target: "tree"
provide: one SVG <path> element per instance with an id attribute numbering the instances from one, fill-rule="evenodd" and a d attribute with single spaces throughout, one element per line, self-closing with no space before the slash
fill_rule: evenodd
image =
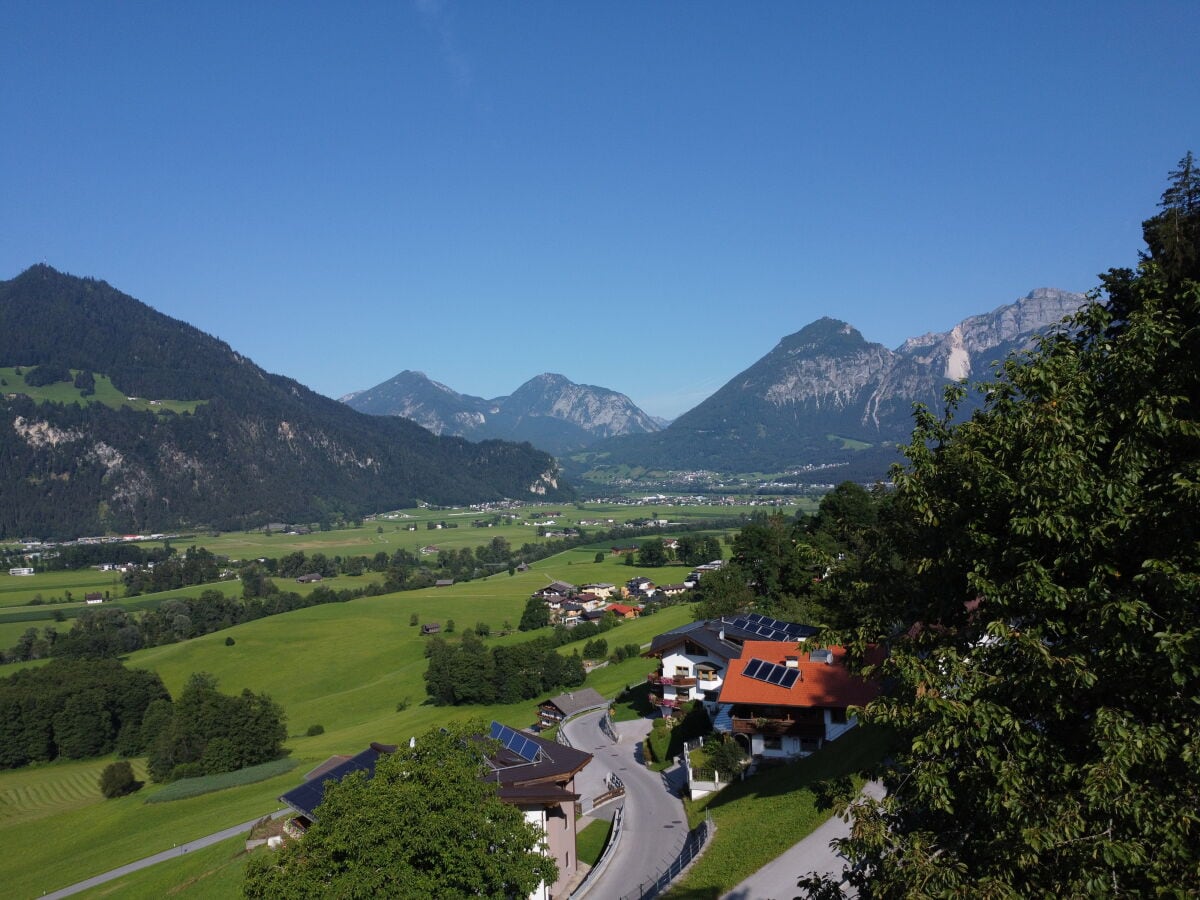
<path id="1" fill-rule="evenodd" d="M 597 551 L 594 557 L 594 563 L 603 563 L 605 559 L 605 554 L 601 551 Z"/>
<path id="2" fill-rule="evenodd" d="M 135 778 L 130 762 L 122 760 L 110 764 L 104 768 L 99 779 L 99 786 L 102 793 L 105 797 L 110 799 L 120 797 L 138 790 L 142 786 Z"/>
<path id="3" fill-rule="evenodd" d="M 668 558 L 663 539 L 656 538 L 647 540 L 640 545 L 638 556 L 638 564 L 644 567 L 661 567 L 667 564 Z"/>
<path id="4" fill-rule="evenodd" d="M 706 572 L 698 583 L 697 592 L 699 599 L 695 612 L 696 618 L 701 619 L 717 618 L 727 615 L 733 615 L 748 609 L 755 599 L 746 575 L 737 564 L 729 564 L 718 570 Z"/>
<path id="5" fill-rule="evenodd" d="M 944 418 L 919 410 L 906 469 L 896 472 L 893 540 L 905 564 L 891 572 L 873 623 L 857 635 L 856 649 L 898 634 L 878 672 L 893 688 L 866 709 L 865 719 L 896 727 L 908 747 L 885 769 L 886 799 L 856 803 L 854 832 L 839 848 L 850 860 L 849 882 L 865 897 L 965 894 L 996 897 L 1183 894 L 1194 887 L 1200 864 L 1196 809 L 1200 808 L 1200 735 L 1194 713 L 1200 701 L 1200 425 L 1200 282 L 1191 261 L 1200 250 L 1200 207 L 1179 203 L 1146 224 L 1149 249 L 1135 273 L 1113 269 L 1104 277 L 1109 303 L 1097 292 L 1064 332 L 1044 339 L 1031 355 L 1008 360 L 970 421 L 953 423 L 958 388 Z M 1191 247 L 1175 246 L 1161 237 L 1169 230 L 1190 235 Z"/>
<path id="6" fill-rule="evenodd" d="M 519 630 L 524 631 L 535 630 L 549 625 L 550 618 L 549 610 L 544 601 L 537 597 L 532 597 L 526 601 L 526 605 L 518 626 Z"/>
<path id="7" fill-rule="evenodd" d="M 555 862 L 540 852 L 542 834 L 525 820 L 521 810 L 498 799 L 495 783 L 482 780 L 488 769 L 484 756 L 493 747 L 477 738 L 484 730 L 481 722 L 428 731 L 413 743 L 379 759 L 372 779 L 356 774 L 326 786 L 317 821 L 300 841 L 288 842 L 276 855 L 252 857 L 246 871 L 242 894 L 248 898 L 320 896 L 434 898 L 473 896 L 502 898 L 528 896 L 541 882 L 552 883 L 558 876 Z"/>

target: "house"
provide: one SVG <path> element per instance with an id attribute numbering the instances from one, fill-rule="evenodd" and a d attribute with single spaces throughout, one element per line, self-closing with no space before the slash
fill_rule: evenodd
<path id="1" fill-rule="evenodd" d="M 15 567 L 9 569 L 9 576 L 34 576 L 34 569 L 31 567 Z"/>
<path id="2" fill-rule="evenodd" d="M 731 661 L 740 655 L 741 649 L 737 643 L 726 639 L 720 627 L 705 621 L 696 621 L 684 625 L 653 638 L 650 649 L 643 655 L 661 660 L 659 669 L 648 674 L 651 704 L 658 706 L 664 716 L 670 716 L 682 705 L 693 700 L 703 700 L 711 713 L 715 711 L 724 673 Z"/>
<path id="3" fill-rule="evenodd" d="M 435 545 L 427 545 L 419 549 L 421 554 L 427 555 L 436 554 L 440 552 L 438 547 Z"/>
<path id="4" fill-rule="evenodd" d="M 618 618 L 629 619 L 637 618 L 641 612 L 639 607 L 622 604 L 611 604 L 607 606 L 607 611 L 613 612 Z"/>
<path id="5" fill-rule="evenodd" d="M 492 722 L 488 737 L 501 745 L 485 759 L 489 770 L 482 775 L 483 780 L 495 783 L 501 800 L 521 810 L 526 820 L 540 829 L 545 837 L 544 851 L 555 859 L 560 873 L 554 885 L 543 885 L 531 896 L 531 900 L 548 900 L 559 895 L 578 872 L 576 841 L 575 804 L 581 796 L 575 791 L 575 777 L 593 760 L 590 754 Z M 384 755 L 395 752 L 396 746 L 373 743 L 367 749 L 348 759 L 336 757 L 311 772 L 305 782 L 278 798 L 297 813 L 285 825 L 285 832 L 298 839 L 318 819 L 326 783 L 337 781 L 354 772 L 364 772 L 367 779 L 373 778 L 378 760 Z"/>
<path id="6" fill-rule="evenodd" d="M 322 575 L 318 573 L 310 573 L 297 577 L 297 583 L 314 583 L 322 581 Z"/>
<path id="7" fill-rule="evenodd" d="M 100 604 L 104 602 L 104 598 L 102 594 L 98 592 L 90 592 L 85 594 L 85 602 L 89 605 Z"/>
<path id="8" fill-rule="evenodd" d="M 818 631 L 815 627 L 776 620 L 757 613 L 689 623 L 653 638 L 650 649 L 642 656 L 660 659 L 660 668 L 646 677 L 651 686 L 651 702 L 659 706 L 664 715 L 672 715 L 683 703 L 701 699 L 711 714 L 715 714 L 725 675 L 731 663 L 742 655 L 743 643 L 752 640 L 767 640 L 784 643 L 793 648 Z"/>
<path id="9" fill-rule="evenodd" d="M 452 586 L 454 583 L 454 579 L 439 579 L 435 581 L 434 588 L 440 588 Z"/>
<path id="10" fill-rule="evenodd" d="M 669 597 L 681 595 L 689 589 L 688 585 L 683 583 L 677 583 L 658 587 L 658 591 Z"/>
<path id="11" fill-rule="evenodd" d="M 425 636 L 437 634 L 441 631 L 440 623 L 433 622 L 424 624 L 421 627 L 421 635 Z"/>
<path id="12" fill-rule="evenodd" d="M 640 546 L 636 545 L 616 546 L 610 547 L 610 553 L 614 556 L 621 556 L 637 552 Z"/>
<path id="13" fill-rule="evenodd" d="M 582 592 L 575 599 L 583 606 L 585 610 L 592 610 L 601 609 L 606 605 L 604 599 L 597 595 L 591 592 Z"/>
<path id="14" fill-rule="evenodd" d="M 858 724 L 847 708 L 864 705 L 879 696 L 880 684 L 853 675 L 845 665 L 845 649 L 836 647 L 805 651 L 794 642 L 747 640 L 740 657 L 730 662 L 719 696 L 719 708 L 713 724 L 716 730 L 732 734 L 757 759 L 791 759 L 809 755 Z"/>
<path id="15" fill-rule="evenodd" d="M 587 593 L 591 593 L 603 599 L 609 598 L 613 593 L 617 592 L 617 588 L 613 584 L 607 583 L 590 583 L 582 586 L 581 590 Z"/>
<path id="16" fill-rule="evenodd" d="M 592 688 L 585 688 L 559 695 L 541 703 L 538 708 L 539 725 L 545 729 L 557 725 L 567 718 L 583 711 L 607 706 L 609 701 Z"/>

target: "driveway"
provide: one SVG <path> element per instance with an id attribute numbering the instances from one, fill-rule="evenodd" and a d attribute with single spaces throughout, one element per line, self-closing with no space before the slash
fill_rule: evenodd
<path id="1" fill-rule="evenodd" d="M 600 710 L 583 716 L 564 726 L 567 737 L 576 748 L 592 753 L 595 759 L 581 774 L 589 773 L 589 781 L 576 784 L 585 797 L 597 795 L 590 779 L 600 784 L 608 771 L 615 772 L 625 785 L 623 826 L 621 840 L 607 869 L 586 894 L 586 900 L 620 900 L 639 896 L 644 886 L 651 884 L 678 856 L 688 830 L 679 788 L 684 774 L 677 767 L 666 775 L 651 771 L 644 766 L 639 745 L 650 729 L 650 720 L 616 723 L 619 742 L 615 743 L 598 727 L 604 711 Z"/>

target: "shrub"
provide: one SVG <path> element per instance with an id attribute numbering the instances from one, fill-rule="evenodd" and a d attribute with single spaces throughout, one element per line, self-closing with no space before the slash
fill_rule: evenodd
<path id="1" fill-rule="evenodd" d="M 306 736 L 316 736 L 324 733 L 325 730 L 322 724 L 312 724 L 306 731 Z"/>
<path id="2" fill-rule="evenodd" d="M 99 787 L 104 796 L 110 799 L 123 796 L 140 789 L 142 784 L 135 779 L 131 764 L 127 761 L 119 761 L 110 764 L 103 769 L 99 781 Z"/>
<path id="3" fill-rule="evenodd" d="M 226 646 L 235 646 L 235 639 L 231 636 L 227 636 L 224 642 Z"/>

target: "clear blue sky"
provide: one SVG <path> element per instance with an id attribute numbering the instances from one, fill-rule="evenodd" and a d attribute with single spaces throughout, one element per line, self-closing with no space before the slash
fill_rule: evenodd
<path id="1" fill-rule="evenodd" d="M 43 261 L 72 274 L 93 276 L 225 340 L 260 365 L 335 397 L 416 368 L 466 394 L 501 396 L 543 370 L 622 391 L 650 413 L 672 417 L 692 406 L 791 333 L 824 314 L 844 319 L 887 346 L 1011 301 L 1040 285 L 1087 291 L 1103 269 L 1135 263 L 1142 219 L 1153 213 L 1167 173 L 1189 148 L 1200 153 L 1200 2 L 827 3 L 407 2 L 365 3 L 114 3 L 5 0 L 0 14 L 0 279 Z"/>

